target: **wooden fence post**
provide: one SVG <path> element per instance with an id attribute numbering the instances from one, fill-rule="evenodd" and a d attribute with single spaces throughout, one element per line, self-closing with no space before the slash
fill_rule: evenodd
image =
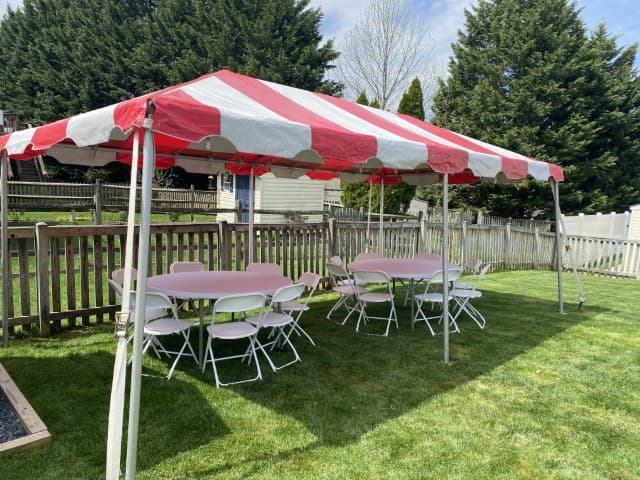
<path id="1" fill-rule="evenodd" d="M 227 237 L 229 229 L 228 224 L 226 220 L 219 221 L 218 242 L 218 263 L 220 270 L 230 270 L 231 258 L 231 246 L 229 241 Z"/>
<path id="2" fill-rule="evenodd" d="M 193 184 L 191 184 L 190 187 L 190 220 L 192 224 L 195 220 L 194 214 L 195 204 L 195 188 Z"/>
<path id="3" fill-rule="evenodd" d="M 461 236 L 462 234 L 461 243 L 461 256 L 460 260 L 462 265 L 466 261 L 467 255 L 467 222 L 465 219 L 462 223 L 462 229 Z"/>
<path id="4" fill-rule="evenodd" d="M 337 234 L 336 225 L 336 218 L 329 218 L 328 222 L 329 238 L 329 258 L 338 254 L 337 251 L 337 245 L 336 238 Z"/>
<path id="5" fill-rule="evenodd" d="M 43 222 L 38 222 L 35 227 L 36 237 L 36 268 L 37 284 L 38 306 L 38 314 L 40 330 L 40 335 L 44 336 L 48 336 L 50 332 L 49 323 L 49 238 L 47 234 L 47 224 Z"/>
<path id="6" fill-rule="evenodd" d="M 540 267 L 541 245 L 540 242 L 540 230 L 538 225 L 536 225 L 534 229 L 535 252 L 534 255 L 534 268 L 537 269 Z"/>
<path id="7" fill-rule="evenodd" d="M 418 213 L 418 219 L 419 231 L 416 237 L 416 243 L 414 255 L 416 253 L 425 252 L 425 238 L 424 213 L 421 209 Z"/>
<path id="8" fill-rule="evenodd" d="M 101 180 L 96 179 L 95 188 L 94 201 L 95 215 L 95 219 L 96 225 L 102 225 L 102 189 Z"/>

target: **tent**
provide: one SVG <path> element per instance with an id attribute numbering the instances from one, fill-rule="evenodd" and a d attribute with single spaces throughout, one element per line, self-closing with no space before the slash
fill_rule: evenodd
<path id="1" fill-rule="evenodd" d="M 341 99 L 256 79 L 222 70 L 176 86 L 42 126 L 16 132 L 0 137 L 1 164 L 3 273 L 8 271 L 6 207 L 8 158 L 25 159 L 40 154 L 50 155 L 65 163 L 99 166 L 115 161 L 129 163 L 135 168 L 142 162 L 142 186 L 140 240 L 149 238 L 152 169 L 179 166 L 188 171 L 211 174 L 227 169 L 236 174 L 260 174 L 270 171 L 277 176 L 296 178 L 303 175 L 322 180 L 338 177 L 344 182 L 366 180 L 392 185 L 401 181 L 418 186 L 442 181 L 443 186 L 444 233 L 443 251 L 447 252 L 447 196 L 449 183 L 473 183 L 483 179 L 495 182 L 510 182 L 530 178 L 552 182 L 558 215 L 557 181 L 563 181 L 563 170 L 558 166 L 542 162 L 450 131 L 410 117 L 360 105 Z M 119 328 L 119 351 L 116 355 L 107 458 L 107 478 L 118 478 L 125 370 L 120 346 L 126 342 L 123 329 Z M 126 479 L 135 477 L 140 387 L 142 328 L 135 328 L 133 366 L 132 364 L 126 467 Z M 140 244 L 138 258 L 136 326 L 143 323 L 148 258 L 149 250 Z M 444 362 L 449 362 L 448 329 L 444 326 Z M 7 300 L 5 297 L 3 317 L 7 321 Z M 123 320 L 128 316 L 128 305 L 123 305 Z M 133 211 L 131 207 L 129 228 L 133 228 Z M 561 282 L 558 274 L 561 312 Z M 129 267 L 133 260 L 129 257 L 126 262 Z M 136 176 L 132 175 L 132 190 Z"/>

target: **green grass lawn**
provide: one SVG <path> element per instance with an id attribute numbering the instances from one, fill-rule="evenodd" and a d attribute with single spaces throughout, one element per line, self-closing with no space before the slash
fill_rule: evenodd
<path id="1" fill-rule="evenodd" d="M 168 371 L 169 362 L 145 356 L 143 376 L 138 463 L 139 479 L 261 478 L 266 479 L 625 479 L 640 478 L 640 298 L 638 281 L 582 276 L 588 300 L 582 311 L 577 311 L 577 292 L 570 275 L 565 276 L 566 315 L 557 314 L 554 272 L 527 271 L 490 273 L 483 285 L 484 296 L 476 303 L 489 322 L 482 332 L 469 319 L 459 322 L 463 333 L 451 335 L 451 365 L 442 364 L 442 336 L 430 337 L 423 326 L 410 330 L 408 308 L 399 308 L 400 330 L 393 329 L 389 338 L 355 335 L 353 321 L 343 327 L 323 319 L 336 297 L 326 293 L 317 296 L 303 323 L 318 344 L 317 348 L 298 340 L 303 361 L 275 374 L 263 363 L 264 381 L 216 390 L 210 368 L 204 374 L 185 359 L 169 382 L 158 377 Z M 108 325 L 73 331 L 52 338 L 14 340 L 8 350 L 0 350 L 0 360 L 49 428 L 54 438 L 49 446 L 0 458 L 1 479 L 103 479 L 108 407 L 115 342 Z"/>

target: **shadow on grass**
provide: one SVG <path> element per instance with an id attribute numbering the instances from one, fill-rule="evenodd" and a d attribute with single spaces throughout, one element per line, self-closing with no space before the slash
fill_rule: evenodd
<path id="1" fill-rule="evenodd" d="M 52 436 L 52 443 L 42 449 L 19 453 L 2 459 L 0 463 L 0 478 L 11 478 L 11 472 L 23 472 L 19 478 L 104 478 L 109 403 L 114 359 L 112 354 L 100 351 L 86 354 L 73 354 L 62 356 L 63 342 L 48 350 L 48 357 L 8 356 L 2 358 L 3 364 L 11 372 L 22 391 L 48 426 Z M 183 452 L 197 448 L 204 442 L 227 433 L 226 427 L 196 386 L 174 377 L 168 383 L 162 376 L 168 369 L 156 371 L 145 360 L 140 413 L 138 449 L 138 470 L 142 470 Z M 128 412 L 125 411 L 125 428 L 122 443 L 126 445 Z M 98 343 L 92 337 L 83 345 Z M 128 388 L 125 402 L 130 401 Z M 125 455 L 123 451 L 122 461 L 124 466 Z"/>
<path id="2" fill-rule="evenodd" d="M 409 327 L 410 308 L 399 308 L 400 329 L 393 329 L 388 338 L 355 334 L 353 319 L 342 327 L 323 319 L 332 301 L 315 302 L 311 311 L 305 319 L 304 326 L 318 344 L 316 349 L 300 338 L 296 340 L 303 362 L 276 373 L 267 371 L 263 382 L 233 389 L 242 396 L 273 411 L 298 419 L 318 440 L 318 444 L 338 446 L 355 442 L 372 429 L 415 408 L 436 395 L 459 386 L 490 371 L 603 310 L 593 306 L 584 312 L 558 315 L 556 302 L 535 297 L 483 290 L 484 296 L 476 304 L 487 316 L 487 327 L 482 331 L 468 318 L 458 322 L 463 333 L 450 335 L 450 365 L 443 364 L 443 339 L 441 335 L 431 337 L 422 323 L 413 330 Z"/>

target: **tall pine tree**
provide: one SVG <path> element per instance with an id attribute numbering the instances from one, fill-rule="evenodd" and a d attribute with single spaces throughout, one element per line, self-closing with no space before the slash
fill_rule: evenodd
<path id="1" fill-rule="evenodd" d="M 638 74 L 632 67 L 637 46 L 621 50 L 602 26 L 589 38 L 574 3 L 566 0 L 480 0 L 477 6 L 466 12 L 465 33 L 460 31 L 449 66 L 450 76 L 442 82 L 433 103 L 434 123 L 530 156 L 562 165 L 567 173 L 560 197 L 566 212 L 624 209 L 640 200 L 638 182 L 640 163 L 632 159 L 638 158 L 638 104 L 640 100 Z M 530 181 L 511 186 L 495 186 L 487 184 L 456 188 L 452 194 L 452 204 L 483 208 L 492 213 L 505 216 L 548 215 L 552 209 L 548 185 Z"/>

